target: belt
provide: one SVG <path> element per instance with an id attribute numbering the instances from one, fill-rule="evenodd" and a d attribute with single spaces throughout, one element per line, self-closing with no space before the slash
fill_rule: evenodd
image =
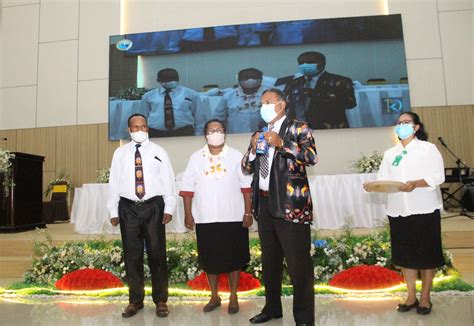
<path id="1" fill-rule="evenodd" d="M 140 200 L 136 201 L 128 199 L 129 198 L 120 197 L 120 200 L 122 200 L 127 203 L 131 205 L 138 206 L 142 206 L 153 202 L 162 196 L 155 196 L 145 200 Z"/>
<path id="2" fill-rule="evenodd" d="M 265 197 L 269 197 L 269 192 L 264 190 L 259 190 L 260 196 Z"/>

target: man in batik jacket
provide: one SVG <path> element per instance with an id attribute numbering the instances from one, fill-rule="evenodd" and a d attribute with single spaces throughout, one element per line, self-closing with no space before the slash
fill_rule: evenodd
<path id="1" fill-rule="evenodd" d="M 311 238 L 310 225 L 312 221 L 312 201 L 305 167 L 317 164 L 317 154 L 311 130 L 305 122 L 292 121 L 285 116 L 286 104 L 283 93 L 278 89 L 272 88 L 262 93 L 262 118 L 268 123 L 266 127 L 253 135 L 249 148 L 242 161 L 243 174 L 253 174 L 253 212 L 258 222 L 258 230 L 261 244 L 262 256 L 263 279 L 265 284 L 266 302 L 262 312 L 249 320 L 253 325 L 282 317 L 281 289 L 283 258 L 286 259 L 294 290 L 294 304 L 293 315 L 297 325 L 314 325 L 314 278 L 312 262 L 310 254 Z M 257 154 L 257 143 L 262 141 L 263 137 L 268 145 L 268 153 Z"/>

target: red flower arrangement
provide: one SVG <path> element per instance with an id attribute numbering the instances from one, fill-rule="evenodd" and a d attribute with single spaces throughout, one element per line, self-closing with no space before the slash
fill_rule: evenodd
<path id="1" fill-rule="evenodd" d="M 367 290 L 387 288 L 401 284 L 404 280 L 402 276 L 396 272 L 383 267 L 374 265 L 370 266 L 366 265 L 361 265 L 359 266 L 353 267 L 338 273 L 329 281 L 329 285 L 340 288 L 356 290 Z"/>
<path id="2" fill-rule="evenodd" d="M 258 279 L 254 278 L 250 273 L 240 272 L 240 276 L 238 288 L 238 291 L 247 291 L 255 289 L 260 287 L 261 285 Z M 203 272 L 193 279 L 188 281 L 186 284 L 194 290 L 201 290 L 209 291 L 210 289 L 205 272 Z M 220 274 L 218 277 L 218 290 L 224 292 L 230 292 L 227 274 Z"/>
<path id="3" fill-rule="evenodd" d="M 103 270 L 95 269 L 81 269 L 69 273 L 65 275 L 59 280 L 55 283 L 55 287 L 61 290 L 95 290 L 111 288 L 117 288 L 125 286 L 120 279 L 115 276 L 111 273 Z"/>

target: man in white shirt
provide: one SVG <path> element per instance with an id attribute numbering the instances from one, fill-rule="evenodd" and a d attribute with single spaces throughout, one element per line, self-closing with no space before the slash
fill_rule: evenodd
<path id="1" fill-rule="evenodd" d="M 128 120 L 129 131 L 133 141 L 118 148 L 113 156 L 109 181 L 109 194 L 107 206 L 111 217 L 111 224 L 115 226 L 120 225 L 126 272 L 126 277 L 129 288 L 129 304 L 121 315 L 126 318 L 134 315 L 143 308 L 144 292 L 144 276 L 143 261 L 144 243 L 146 247 L 152 282 L 152 297 L 156 307 L 156 313 L 158 317 L 167 317 L 169 313 L 166 303 L 168 298 L 168 273 L 166 259 L 166 247 L 165 224 L 171 221 L 176 206 L 175 187 L 175 177 L 168 154 L 164 149 L 148 140 L 148 127 L 146 117 L 140 114 L 133 114 Z"/>

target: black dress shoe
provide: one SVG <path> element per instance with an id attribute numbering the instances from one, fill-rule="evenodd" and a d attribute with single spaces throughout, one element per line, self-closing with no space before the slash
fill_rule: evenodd
<path id="1" fill-rule="evenodd" d="M 409 305 L 405 304 L 399 304 L 397 308 L 398 312 L 407 312 L 414 308 L 418 307 L 419 303 L 419 302 L 416 298 L 416 301 L 412 304 Z"/>
<path id="2" fill-rule="evenodd" d="M 139 303 L 141 304 L 130 304 L 127 306 L 122 314 L 122 317 L 127 318 L 134 316 L 138 311 L 144 307 L 143 303 Z"/>
<path id="3" fill-rule="evenodd" d="M 169 310 L 167 304 L 164 302 L 158 302 L 160 303 L 156 304 L 156 313 L 157 317 L 164 318 L 168 317 L 169 313 Z"/>
<path id="4" fill-rule="evenodd" d="M 296 323 L 296 326 L 313 326 L 316 324 L 313 322 L 310 322 L 306 323 Z"/>
<path id="5" fill-rule="evenodd" d="M 430 301 L 430 305 L 429 307 L 417 306 L 417 314 L 422 315 L 426 315 L 430 313 L 432 309 L 432 304 Z"/>
<path id="6" fill-rule="evenodd" d="M 277 319 L 282 318 L 282 317 L 281 313 L 280 315 L 272 316 L 262 312 L 249 319 L 249 322 L 252 324 L 257 324 L 264 323 L 272 319 Z"/>

